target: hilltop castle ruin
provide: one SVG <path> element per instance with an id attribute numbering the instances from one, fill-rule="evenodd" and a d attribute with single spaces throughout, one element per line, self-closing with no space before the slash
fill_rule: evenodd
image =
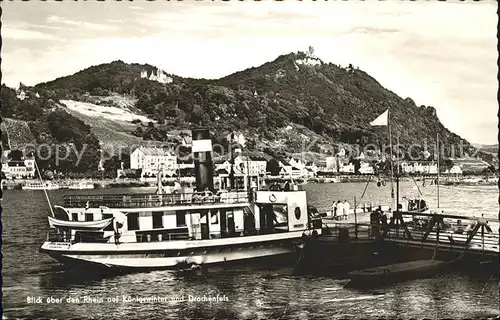
<path id="1" fill-rule="evenodd" d="M 145 78 L 153 81 L 157 81 L 157 82 L 166 84 L 171 83 L 173 82 L 173 78 L 171 77 L 161 69 L 157 67 L 156 72 L 156 74 L 153 70 L 149 76 L 148 75 L 148 71 L 145 70 L 141 71 L 141 75 L 140 73 L 141 78 Z"/>

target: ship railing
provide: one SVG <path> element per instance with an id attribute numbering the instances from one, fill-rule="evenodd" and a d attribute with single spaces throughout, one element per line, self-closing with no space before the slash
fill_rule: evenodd
<path id="1" fill-rule="evenodd" d="M 410 227 L 409 230 L 411 235 L 411 239 L 401 225 L 397 226 L 395 225 L 391 226 L 378 223 L 329 223 L 324 233 L 326 235 L 340 238 L 361 240 L 373 240 L 382 235 L 386 241 L 392 241 L 418 243 L 422 244 L 427 243 L 435 243 L 437 239 L 440 244 L 444 244 L 456 247 L 464 246 L 469 238 L 469 247 L 478 248 L 490 251 L 499 252 L 499 235 L 495 233 L 486 233 L 476 232 L 470 239 L 471 231 L 466 231 L 462 232 L 451 226 L 444 230 L 440 230 L 439 235 L 435 227 L 424 237 L 427 231 L 424 229 L 417 230 Z"/>
<path id="2" fill-rule="evenodd" d="M 237 193 L 231 192 L 216 194 L 204 192 L 196 192 L 192 193 L 154 194 L 121 194 L 99 195 L 67 195 L 63 197 L 64 207 L 97 207 L 104 206 L 112 208 L 154 207 L 178 205 L 191 205 L 195 204 L 199 205 L 206 204 L 229 203 L 243 203 L 248 202 L 248 195 L 243 192 Z"/>
<path id="3" fill-rule="evenodd" d="M 417 214 L 402 213 L 404 224 L 398 223 L 383 225 L 385 236 L 385 240 L 414 246 L 415 245 L 424 246 L 437 245 L 441 248 L 447 248 L 450 250 L 462 250 L 467 247 L 467 248 L 485 253 L 493 253 L 498 254 L 499 248 L 498 219 L 494 219 L 462 216 L 458 215 L 436 214 L 421 213 Z"/>
<path id="4" fill-rule="evenodd" d="M 377 226 L 367 223 L 328 223 L 327 227 L 323 229 L 323 234 L 330 237 L 335 237 L 341 240 L 353 239 L 358 240 L 372 240 L 376 238 L 380 233 L 376 232 L 374 228 Z"/>
<path id="5" fill-rule="evenodd" d="M 422 246 L 426 244 L 436 244 L 436 242 L 441 246 L 446 246 L 452 249 L 463 248 L 467 247 L 481 251 L 494 252 L 499 253 L 499 235 L 494 233 L 485 233 L 477 232 L 473 235 L 471 230 L 462 232 L 452 228 L 438 231 L 437 228 L 433 228 L 429 233 L 424 229 L 409 229 L 411 233 L 411 239 L 402 228 L 390 228 L 385 235 L 386 241 L 401 242 L 414 245 L 416 244 Z"/>
<path id="6" fill-rule="evenodd" d="M 98 235 L 90 236 L 92 235 L 73 234 L 69 234 L 69 232 L 59 232 L 52 230 L 47 233 L 46 237 L 46 241 L 50 242 L 67 243 L 76 243 L 80 242 L 93 243 L 108 243 L 111 236 L 103 237 Z"/>
<path id="7" fill-rule="evenodd" d="M 168 241 L 191 240 L 214 239 L 240 237 L 256 235 L 278 233 L 282 232 L 277 229 L 271 230 L 261 230 L 255 229 L 230 232 L 210 231 L 208 235 L 204 234 L 200 230 L 189 233 L 187 228 L 177 228 L 179 229 L 161 230 L 152 230 L 138 231 L 134 234 L 120 234 L 118 237 L 118 243 L 147 242 L 159 242 Z M 46 236 L 46 241 L 50 242 L 78 243 L 115 243 L 115 235 L 109 233 L 104 237 L 104 232 L 100 231 L 89 232 L 79 231 L 77 233 L 63 232 L 65 231 L 55 229 L 48 232 Z"/>
<path id="8" fill-rule="evenodd" d="M 165 232 L 157 233 L 148 233 L 120 235 L 118 238 L 118 243 L 133 242 L 153 242 L 168 241 L 189 240 L 190 236 L 186 233 Z M 109 243 L 107 242 L 115 243 L 115 238 L 111 235 L 103 236 L 95 235 L 95 236 L 83 234 L 74 234 L 70 235 L 66 233 L 58 233 L 51 231 L 46 234 L 46 241 L 50 242 L 67 243 Z"/>
<path id="9" fill-rule="evenodd" d="M 117 238 L 119 243 L 144 242 L 155 242 L 174 241 L 185 240 L 202 239 L 202 235 L 201 232 L 196 232 L 191 235 L 187 233 L 165 232 L 145 232 L 143 233 L 121 235 Z M 114 238 L 110 235 L 104 237 L 75 234 L 72 235 L 51 231 L 46 234 L 46 242 L 69 243 L 73 244 L 76 243 L 109 243 L 107 242 L 115 243 Z M 241 236 L 239 232 L 231 235 L 220 233 L 222 232 L 211 232 L 208 239 L 216 239 Z"/>

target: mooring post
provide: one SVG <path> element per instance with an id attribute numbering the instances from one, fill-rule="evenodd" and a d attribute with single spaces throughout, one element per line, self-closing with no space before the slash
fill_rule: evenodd
<path id="1" fill-rule="evenodd" d="M 436 242 L 435 253 L 436 255 L 439 248 L 440 232 L 440 221 L 438 220 L 436 224 L 437 228 L 436 233 Z"/>
<path id="2" fill-rule="evenodd" d="M 484 225 L 482 225 L 481 228 L 482 245 L 482 255 L 484 255 Z"/>
<path id="3" fill-rule="evenodd" d="M 355 225 L 355 236 L 357 240 L 358 237 L 358 232 L 357 219 L 356 202 L 356 198 L 354 195 L 354 209 Z"/>
<path id="4" fill-rule="evenodd" d="M 396 238 L 400 237 L 399 236 L 399 210 L 396 210 L 396 212 L 393 212 L 393 216 L 394 220 L 393 221 L 395 222 L 396 234 Z"/>

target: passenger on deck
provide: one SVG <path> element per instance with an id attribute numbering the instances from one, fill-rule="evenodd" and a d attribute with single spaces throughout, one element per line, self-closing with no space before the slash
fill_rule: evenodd
<path id="1" fill-rule="evenodd" d="M 171 194 L 172 192 L 171 187 L 169 185 L 165 185 L 164 187 L 163 185 L 163 193 L 166 194 Z"/>
<path id="2" fill-rule="evenodd" d="M 409 211 L 413 211 L 414 209 L 414 201 L 410 199 L 408 202 L 408 209 Z"/>
<path id="3" fill-rule="evenodd" d="M 202 201 L 205 201 L 214 200 L 214 194 L 207 188 L 209 187 L 206 187 L 202 194 Z"/>
<path id="4" fill-rule="evenodd" d="M 119 245 L 120 243 L 119 238 L 120 240 L 121 234 L 119 230 L 119 229 L 124 225 L 117 221 L 115 222 L 114 237 L 115 245 Z"/>
<path id="5" fill-rule="evenodd" d="M 182 188 L 179 182 L 177 181 L 175 181 L 174 184 L 173 189 L 173 193 L 175 194 L 180 193 Z"/>
<path id="6" fill-rule="evenodd" d="M 419 198 L 415 199 L 415 210 L 419 212 L 421 208 L 420 205 L 421 203 Z"/>
<path id="7" fill-rule="evenodd" d="M 281 186 L 275 181 L 269 188 L 270 191 L 281 191 Z"/>
<path id="8" fill-rule="evenodd" d="M 285 183 L 284 190 L 285 191 L 289 191 L 293 190 L 291 188 L 290 181 L 288 181 Z"/>
<path id="9" fill-rule="evenodd" d="M 421 199 L 420 202 L 420 207 L 421 211 L 424 211 L 428 209 L 427 205 L 425 201 L 426 200 Z"/>

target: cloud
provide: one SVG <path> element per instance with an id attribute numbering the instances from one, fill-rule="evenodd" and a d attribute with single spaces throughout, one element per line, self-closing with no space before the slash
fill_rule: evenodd
<path id="1" fill-rule="evenodd" d="M 119 29 L 119 27 L 114 25 L 104 24 L 100 24 L 83 21 L 77 21 L 71 20 L 57 16 L 52 15 L 47 18 L 47 23 L 52 24 L 60 24 L 72 26 L 82 27 L 89 30 L 106 31 L 120 30 Z"/>
<path id="2" fill-rule="evenodd" d="M 52 34 L 44 32 L 39 31 L 29 30 L 23 28 L 4 26 L 2 28 L 2 37 L 7 39 L 18 40 L 57 40 L 58 38 Z"/>

